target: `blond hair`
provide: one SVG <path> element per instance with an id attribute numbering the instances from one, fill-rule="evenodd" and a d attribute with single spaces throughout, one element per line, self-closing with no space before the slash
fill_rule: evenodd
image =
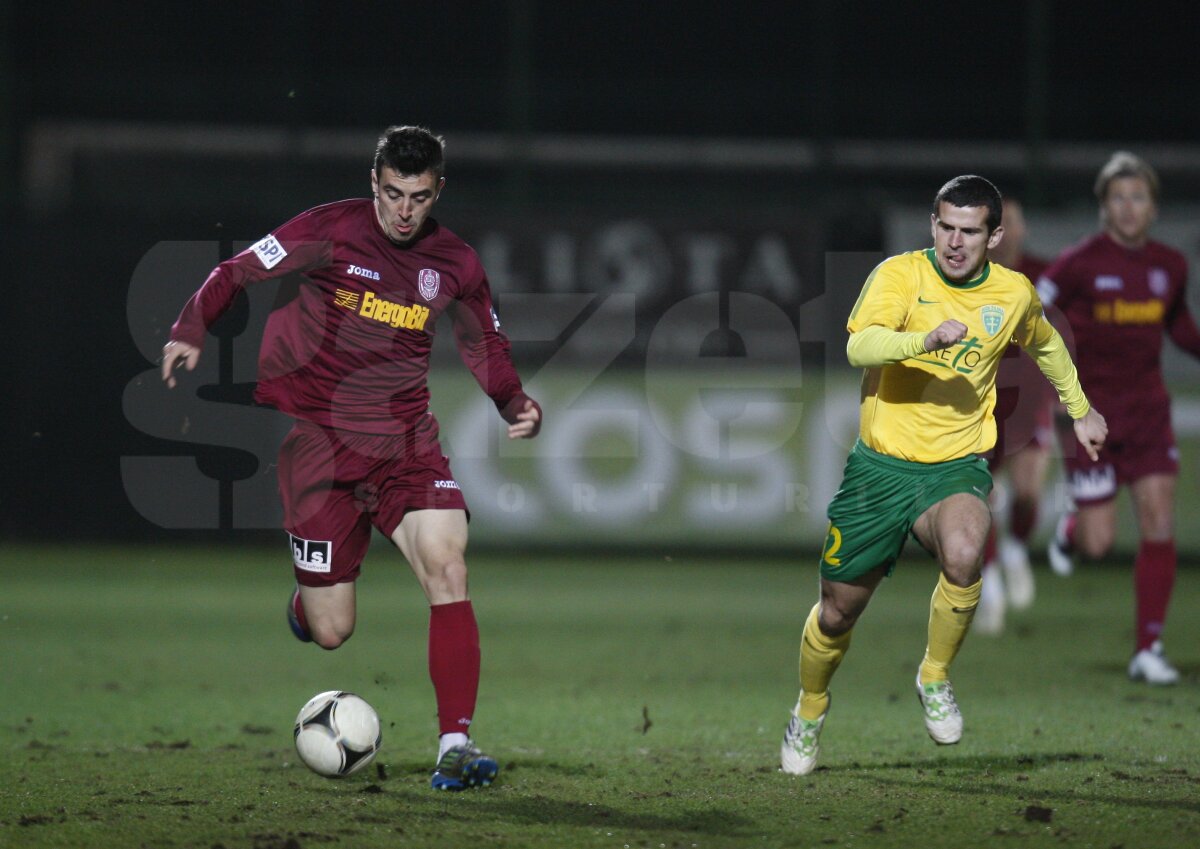
<path id="1" fill-rule="evenodd" d="M 1127 151 L 1116 151 L 1101 169 L 1094 184 L 1094 192 L 1098 200 L 1104 203 L 1109 186 L 1113 180 L 1121 178 L 1140 178 L 1145 182 L 1155 203 L 1159 202 L 1160 184 L 1158 175 L 1150 165 L 1139 157 Z"/>

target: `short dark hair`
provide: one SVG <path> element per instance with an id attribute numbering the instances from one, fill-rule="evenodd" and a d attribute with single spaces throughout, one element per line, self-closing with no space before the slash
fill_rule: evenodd
<path id="1" fill-rule="evenodd" d="M 382 178 L 382 170 L 385 165 L 404 176 L 419 175 L 431 170 L 438 179 L 444 177 L 444 139 L 424 127 L 396 125 L 388 128 L 378 140 L 374 162 L 376 176 Z"/>
<path id="2" fill-rule="evenodd" d="M 1110 158 L 1100 171 L 1094 185 L 1094 191 L 1097 199 L 1102 203 L 1106 200 L 1109 185 L 1113 180 L 1121 178 L 1139 178 L 1144 180 L 1154 202 L 1159 203 L 1160 183 L 1157 173 L 1146 161 L 1127 151 L 1117 151 Z"/>
<path id="3" fill-rule="evenodd" d="M 963 175 L 950 180 L 938 191 L 933 203 L 933 215 L 938 216 L 940 203 L 944 201 L 956 207 L 987 207 L 986 223 L 989 234 L 1002 224 L 1002 197 L 995 185 L 985 178 L 975 175 Z"/>

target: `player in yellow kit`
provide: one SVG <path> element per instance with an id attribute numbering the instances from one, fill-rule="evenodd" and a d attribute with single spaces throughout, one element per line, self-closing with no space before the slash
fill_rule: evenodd
<path id="1" fill-rule="evenodd" d="M 849 644 L 853 627 L 883 577 L 891 572 L 909 534 L 937 559 L 941 573 L 931 601 L 926 652 L 915 677 L 927 732 L 939 745 L 959 742 L 963 724 L 947 672 L 964 639 L 980 596 L 982 554 L 991 519 L 987 499 L 992 479 L 980 455 L 995 444 L 995 380 L 1000 359 L 1010 342 L 1018 343 L 1034 358 L 1075 420 L 1075 435 L 1093 457 L 1108 432 L 1103 417 L 1089 406 L 1061 337 L 1046 320 L 1034 289 L 1026 277 L 988 261 L 987 252 L 1003 238 L 1001 196 L 990 182 L 979 176 L 960 176 L 943 186 L 935 198 L 931 220 L 934 248 L 885 259 L 869 276 L 847 323 L 849 362 L 865 369 L 861 391 L 860 436 L 847 461 L 842 485 L 828 509 L 830 524 L 821 562 L 820 598 L 805 622 L 800 653 L 801 692 L 784 736 L 781 753 L 782 771 L 803 776 L 815 768 L 820 733 L 830 704 L 828 685 Z"/>

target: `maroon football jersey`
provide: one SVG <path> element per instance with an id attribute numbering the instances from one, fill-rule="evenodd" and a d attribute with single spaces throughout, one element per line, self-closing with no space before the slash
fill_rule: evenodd
<path id="1" fill-rule="evenodd" d="M 995 455 L 1001 458 L 1045 437 L 1037 432 L 1044 424 L 1047 414 L 1045 408 L 1057 403 L 1057 396 L 1052 385 L 1041 372 L 1035 361 L 1016 344 L 1011 344 L 1006 350 L 999 364 L 996 381 L 997 399 L 993 414 L 999 427 Z M 1035 282 L 1049 264 L 1040 258 L 1023 255 L 1013 269 Z"/>
<path id="2" fill-rule="evenodd" d="M 525 398 L 491 302 L 490 286 L 477 255 L 465 242 L 430 218 L 422 234 L 410 245 L 397 246 L 383 235 L 370 199 L 354 199 L 320 206 L 300 214 L 245 251 L 217 266 L 184 308 L 170 337 L 200 347 L 208 327 L 229 308 L 240 288 L 257 281 L 300 273 L 298 291 L 280 291 L 280 300 L 268 318 L 261 346 L 256 400 L 301 419 L 329 427 L 378 434 L 404 433 L 428 411 L 427 374 L 437 319 L 449 309 L 460 354 L 480 384 L 510 422 Z"/>
<path id="3" fill-rule="evenodd" d="M 1127 249 L 1102 232 L 1066 250 L 1046 269 L 1036 286 L 1045 307 L 1054 306 L 1064 314 L 1074 335 L 1077 367 L 1083 388 L 1098 409 L 1106 415 L 1137 409 L 1142 415 L 1169 403 L 1161 368 L 1162 337 L 1166 329 L 1180 346 L 1200 356 L 1196 330 L 1185 300 L 1187 262 L 1180 252 L 1152 240 L 1140 249 Z"/>
<path id="4" fill-rule="evenodd" d="M 1014 269 L 1028 278 L 1031 282 L 1036 283 L 1046 269 L 1050 265 L 1047 261 L 1039 257 L 1027 254 L 1023 254 L 1019 259 Z"/>

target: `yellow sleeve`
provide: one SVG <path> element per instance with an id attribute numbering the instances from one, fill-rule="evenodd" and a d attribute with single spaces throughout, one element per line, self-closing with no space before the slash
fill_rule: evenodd
<path id="1" fill-rule="evenodd" d="M 1031 301 L 1014 339 L 1036 362 L 1040 370 L 1054 386 L 1060 399 L 1073 419 L 1082 418 L 1090 409 L 1090 403 L 1086 397 L 1079 382 L 1076 368 L 1060 335 L 1045 317 L 1040 299 L 1029 281 L 1022 277 L 1030 290 Z"/>
<path id="2" fill-rule="evenodd" d="M 847 322 L 847 331 L 855 333 L 871 325 L 897 330 L 904 328 L 916 296 L 919 283 L 911 270 L 906 270 L 907 262 L 903 255 L 885 260 L 871 272 L 864 284 Z"/>
<path id="3" fill-rule="evenodd" d="M 1060 399 L 1073 419 L 1080 419 L 1090 411 L 1090 404 L 1083 391 L 1073 362 L 1060 335 L 1043 316 L 1039 318 L 1042 325 L 1023 348 L 1035 359 L 1040 370 L 1054 386 Z"/>
<path id="4" fill-rule="evenodd" d="M 850 334 L 846 349 L 847 357 L 851 365 L 857 368 L 869 368 L 876 367 L 910 358 L 925 352 L 924 341 L 927 335 L 922 332 L 900 332 L 877 325 L 871 325 Z"/>

